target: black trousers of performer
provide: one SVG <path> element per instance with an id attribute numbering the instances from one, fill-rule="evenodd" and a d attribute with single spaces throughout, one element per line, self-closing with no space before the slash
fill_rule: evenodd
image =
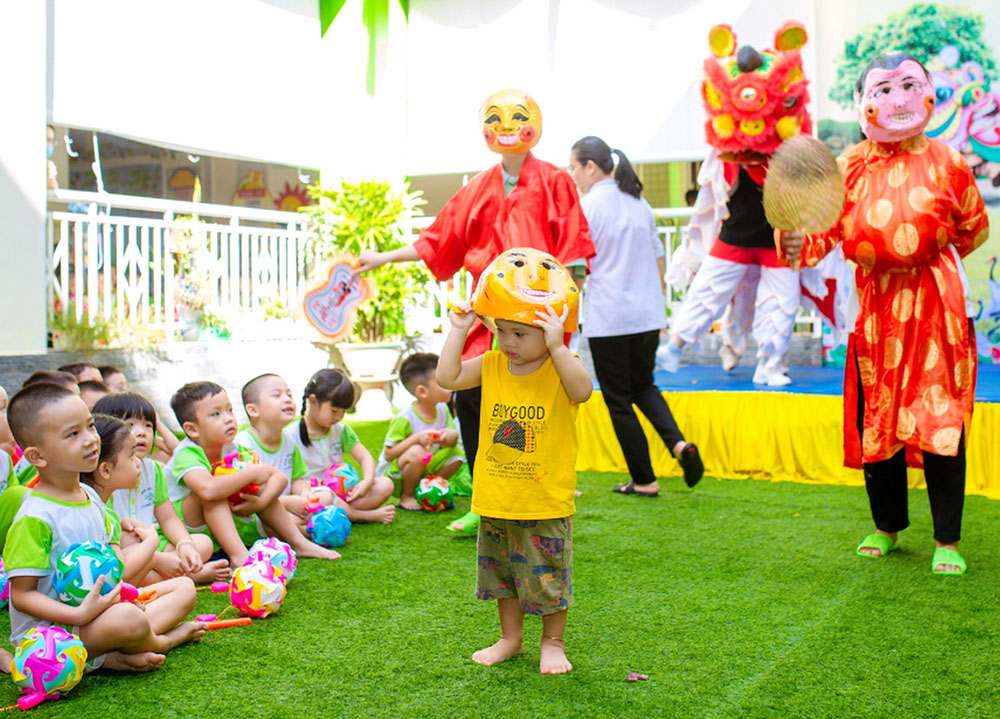
<path id="1" fill-rule="evenodd" d="M 635 404 L 653 426 L 671 453 L 675 445 L 684 439 L 663 396 L 653 383 L 655 355 L 659 342 L 659 331 L 653 330 L 648 332 L 610 337 L 588 338 L 595 370 L 605 402 L 609 410 L 614 431 L 621 447 L 633 482 L 639 485 L 650 484 L 656 480 L 651 464 L 648 444 L 632 405 Z"/>
<path id="2" fill-rule="evenodd" d="M 965 492 L 966 460 L 964 434 L 963 430 L 957 455 L 953 458 L 923 451 L 924 472 L 934 529 L 934 539 L 943 544 L 957 543 L 960 538 Z M 891 459 L 863 464 L 865 482 L 874 523 L 878 529 L 888 533 L 895 533 L 909 527 L 907 498 L 908 494 L 905 450 L 900 450 Z M 864 395 L 859 382 L 858 393 L 858 435 L 863 436 L 864 408 Z"/>
<path id="3" fill-rule="evenodd" d="M 474 476 L 474 465 L 478 448 L 479 438 L 481 399 L 481 386 L 469 389 L 454 392 L 455 409 L 460 426 L 463 444 L 470 473 Z"/>

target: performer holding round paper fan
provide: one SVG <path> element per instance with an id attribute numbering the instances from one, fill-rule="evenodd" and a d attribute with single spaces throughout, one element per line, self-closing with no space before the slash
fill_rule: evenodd
<path id="1" fill-rule="evenodd" d="M 733 314 L 753 318 L 753 334 L 758 346 L 758 365 L 752 381 L 777 387 L 791 382 L 783 373 L 783 363 L 799 305 L 800 281 L 797 272 L 778 262 L 773 236 L 762 206 L 762 188 L 769 158 L 785 139 L 811 131 L 811 120 L 806 108 L 808 97 L 799 49 L 807 40 L 804 26 L 789 22 L 777 31 L 773 49 L 758 51 L 749 45 L 737 48 L 735 35 L 728 25 L 713 26 L 708 37 L 713 56 L 705 61 L 706 76 L 702 89 L 707 114 L 706 137 L 713 149 L 700 174 L 701 186 L 687 240 L 673 257 L 671 282 L 682 284 L 695 271 L 685 302 L 672 325 L 671 339 L 659 354 L 661 365 L 670 372 L 678 370 L 682 348 L 699 340 L 722 315 L 736 296 Z M 726 345 L 724 363 L 727 369 L 735 365 L 743 346 Z"/>
<path id="2" fill-rule="evenodd" d="M 786 258 L 809 267 L 840 244 L 847 258 L 856 262 L 858 309 L 849 341 L 844 387 L 844 437 L 846 466 L 863 468 L 875 529 L 856 549 L 860 556 L 882 558 L 897 548 L 897 533 L 908 526 L 906 465 L 924 467 L 936 542 L 931 571 L 940 574 L 963 574 L 966 564 L 958 552 L 964 496 L 966 433 L 974 402 L 976 359 L 967 282 L 961 259 L 985 242 L 988 235 L 988 220 L 971 171 L 961 153 L 923 134 L 935 102 L 935 91 L 924 66 L 906 53 L 891 53 L 874 58 L 859 77 L 854 95 L 865 139 L 837 159 L 847 190 L 843 211 L 834 228 L 822 234 L 784 233 L 779 242 Z"/>

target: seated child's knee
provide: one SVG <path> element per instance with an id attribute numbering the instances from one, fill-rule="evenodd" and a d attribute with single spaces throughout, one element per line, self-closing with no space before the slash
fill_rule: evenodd
<path id="1" fill-rule="evenodd" d="M 408 465 L 418 463 L 422 465 L 423 463 L 423 458 L 427 451 L 423 446 L 418 445 L 414 445 L 403 452 L 398 459 L 398 464 L 401 470 Z"/>
<path id="2" fill-rule="evenodd" d="M 119 603 L 106 611 L 115 610 L 112 618 L 118 635 L 122 643 L 128 643 L 142 639 L 150 630 L 149 621 L 143 609 L 137 605 L 129 603 Z"/>

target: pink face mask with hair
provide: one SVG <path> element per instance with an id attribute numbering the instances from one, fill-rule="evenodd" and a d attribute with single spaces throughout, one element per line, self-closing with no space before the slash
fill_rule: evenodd
<path id="1" fill-rule="evenodd" d="M 934 88 L 921 65 L 908 59 L 892 70 L 873 69 L 867 74 L 862 95 L 855 97 L 861 129 L 870 140 L 887 143 L 899 142 L 922 132 L 929 121 L 934 105 Z"/>

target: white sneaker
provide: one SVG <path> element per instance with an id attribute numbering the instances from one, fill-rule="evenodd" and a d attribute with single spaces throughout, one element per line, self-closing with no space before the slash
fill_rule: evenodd
<path id="1" fill-rule="evenodd" d="M 756 367 L 752 380 L 754 384 L 766 385 L 770 387 L 780 387 L 789 385 L 793 381 L 788 377 L 781 373 L 780 369 L 774 370 L 767 367 L 763 360 Z"/>
<path id="2" fill-rule="evenodd" d="M 740 355 L 736 353 L 734 349 L 728 345 L 723 344 L 719 351 L 722 367 L 727 373 L 736 367 L 740 359 Z"/>
<path id="3" fill-rule="evenodd" d="M 679 369 L 681 358 L 681 349 L 675 345 L 672 341 L 668 341 L 657 349 L 656 356 L 656 363 L 662 369 L 670 373 L 676 373 Z"/>

